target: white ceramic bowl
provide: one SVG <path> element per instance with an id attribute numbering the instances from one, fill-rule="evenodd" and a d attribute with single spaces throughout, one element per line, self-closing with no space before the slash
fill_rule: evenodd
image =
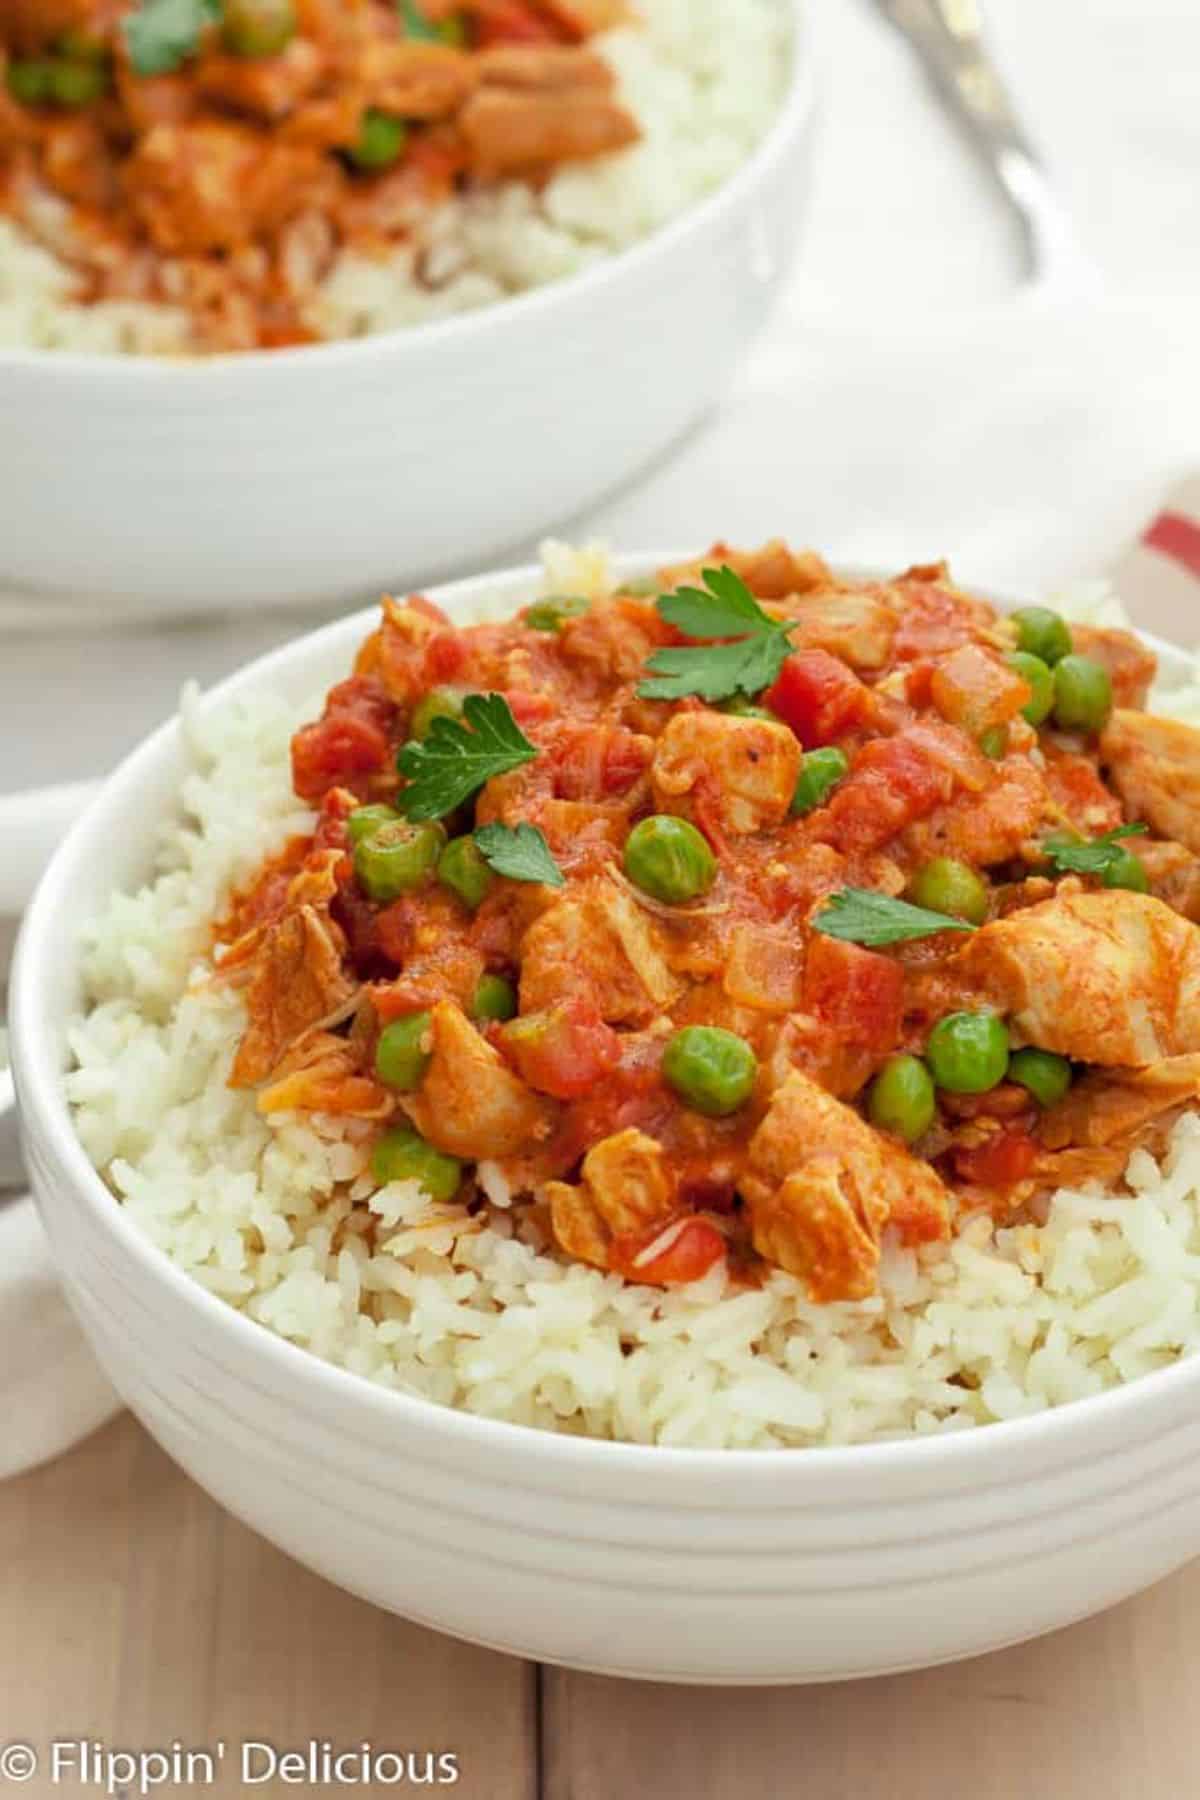
<path id="1" fill-rule="evenodd" d="M 760 148 L 726 184 L 643 243 L 575 278 L 451 320 L 346 343 L 185 363 L 55 352 L 0 351 L 0 487 L 5 503 L 0 588 L 171 612 L 368 599 L 382 590 L 481 565 L 590 503 L 665 452 L 720 395 L 785 278 L 798 240 L 811 150 L 811 68 L 801 31 L 806 0 L 779 0 L 796 19 L 795 69 L 783 108 Z"/>
<path id="2" fill-rule="evenodd" d="M 562 1437 L 491 1422 L 388 1392 L 321 1362 L 236 1313 L 177 1270 L 135 1230 L 85 1158 L 62 1095 L 66 1020 L 79 1003 L 76 940 L 113 887 L 144 878 L 183 765 L 178 725 L 170 723 L 129 758 L 61 844 L 26 918 L 11 994 L 14 1064 L 34 1188 L 71 1301 L 114 1384 L 165 1448 L 225 1506 L 302 1562 L 371 1601 L 463 1637 L 564 1664 L 677 1681 L 779 1683 L 863 1675 L 959 1658 L 1048 1630 L 1101 1609 L 1164 1575 L 1200 1550 L 1200 1358 L 1055 1412 L 955 1436 L 858 1448 L 768 1452 L 662 1450 Z M 205 704 L 266 684 L 299 702 L 342 675 L 371 618 L 364 613 L 299 641 L 222 684 Z M 529 572 L 450 588 L 438 597 L 453 614 L 483 588 L 523 596 Z"/>

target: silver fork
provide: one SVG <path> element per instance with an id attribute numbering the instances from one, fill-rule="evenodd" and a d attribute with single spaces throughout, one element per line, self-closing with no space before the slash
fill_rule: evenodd
<path id="1" fill-rule="evenodd" d="M 875 0 L 882 11 L 913 46 L 940 94 L 992 175 L 1017 222 L 1022 237 L 1027 271 L 1034 285 L 1085 294 L 1100 289 L 1101 275 L 1077 240 L 1069 218 L 1057 198 L 1043 162 L 1024 131 L 986 47 L 977 0 Z"/>

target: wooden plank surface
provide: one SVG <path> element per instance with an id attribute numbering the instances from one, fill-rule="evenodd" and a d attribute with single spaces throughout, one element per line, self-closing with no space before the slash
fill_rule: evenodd
<path id="1" fill-rule="evenodd" d="M 451 1791 L 467 1800 L 532 1800 L 536 1793 L 536 1670 L 532 1665 L 459 1644 L 352 1599 L 304 1570 L 225 1514 L 167 1459 L 129 1415 L 122 1417 L 59 1461 L 0 1487 L 0 1743 L 22 1740 L 42 1749 L 55 1739 L 93 1738 L 111 1747 L 203 1746 L 252 1740 L 284 1747 L 324 1738 L 352 1748 L 365 1740 L 379 1749 L 454 1751 L 463 1774 Z M 208 1793 L 246 1792 L 228 1760 Z M 43 1772 L 19 1791 L 29 1795 L 70 1793 Z M 251 1789 L 264 1794 L 305 1791 L 277 1780 Z"/>
<path id="2" fill-rule="evenodd" d="M 1191 1692 L 1200 1643 L 1200 1564 L 1101 1618 L 1030 1645 L 925 1674 L 823 1688 L 715 1691 L 652 1686 L 545 1670 L 540 1686 L 533 1666 L 455 1643 L 352 1600 L 293 1563 L 223 1513 L 168 1461 L 130 1417 L 123 1417 L 58 1462 L 0 1488 L 0 1741 L 90 1737 L 116 1748 L 258 1740 L 289 1747 L 325 1737 L 342 1746 L 455 1751 L 463 1774 L 453 1791 L 471 1800 L 737 1800 L 802 1792 L 827 1800 L 1067 1800 L 1181 1800 L 1195 1792 L 1200 1720 Z M 73 1791 L 37 1776 L 22 1792 L 50 1796 Z M 231 1769 L 223 1769 L 210 1793 L 244 1792 Z M 266 1782 L 254 1792 L 296 1793 L 296 1786 Z"/>

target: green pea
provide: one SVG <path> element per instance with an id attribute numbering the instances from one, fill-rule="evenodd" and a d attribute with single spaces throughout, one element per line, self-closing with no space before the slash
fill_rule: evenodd
<path id="1" fill-rule="evenodd" d="M 419 741 L 425 740 L 436 718 L 456 720 L 462 717 L 464 696 L 460 690 L 444 687 L 430 689 L 417 704 L 413 711 L 410 723 L 410 736 Z"/>
<path id="2" fill-rule="evenodd" d="M 444 1203 L 452 1200 L 463 1179 L 463 1164 L 459 1159 L 439 1152 L 412 1128 L 396 1128 L 387 1131 L 378 1139 L 372 1152 L 371 1164 L 373 1177 L 381 1187 L 391 1182 L 414 1180 L 422 1187 L 431 1200 Z"/>
<path id="3" fill-rule="evenodd" d="M 1112 711 L 1113 701 L 1111 680 L 1107 670 L 1099 663 L 1087 657 L 1072 654 L 1064 657 L 1056 667 L 1055 723 L 1063 730 L 1095 735 L 1102 731 Z"/>
<path id="4" fill-rule="evenodd" d="M 94 61 L 69 61 L 55 59 L 49 65 L 49 97 L 59 106 L 75 109 L 89 105 L 100 99 L 109 89 L 110 79 L 107 67 L 102 63 Z"/>
<path id="5" fill-rule="evenodd" d="M 1073 1072 L 1069 1060 L 1062 1056 L 1032 1047 L 1018 1050 L 1010 1058 L 1008 1078 L 1028 1090 L 1041 1107 L 1050 1107 L 1063 1099 L 1073 1083 Z"/>
<path id="6" fill-rule="evenodd" d="M 371 900 L 386 903 L 421 886 L 433 872 L 446 841 L 445 827 L 432 822 L 416 824 L 398 820 L 379 827 L 355 846 L 353 856 L 355 872 L 360 886 Z"/>
<path id="7" fill-rule="evenodd" d="M 466 22 L 462 16 L 456 14 L 438 22 L 435 28 L 440 40 L 451 47 L 458 48 L 466 47 L 468 40 Z"/>
<path id="8" fill-rule="evenodd" d="M 621 592 L 637 598 L 648 598 L 655 597 L 662 592 L 662 586 L 659 580 L 654 576 L 646 576 L 628 580 L 622 583 Z"/>
<path id="9" fill-rule="evenodd" d="M 1009 1063 L 1009 1034 L 1002 1020 L 989 1013 L 956 1012 L 944 1018 L 932 1029 L 927 1046 L 926 1058 L 937 1085 L 950 1093 L 973 1094 L 988 1092 L 1004 1079 Z"/>
<path id="10" fill-rule="evenodd" d="M 1022 710 L 1022 715 L 1032 726 L 1039 727 L 1054 709 L 1056 682 L 1053 669 L 1039 657 L 1024 651 L 1017 651 L 1008 658 L 1009 664 L 1032 689 L 1031 699 Z"/>
<path id="11" fill-rule="evenodd" d="M 225 48 L 238 57 L 257 58 L 279 55 L 296 34 L 297 20 L 293 0 L 225 0 L 222 33 Z"/>
<path id="12" fill-rule="evenodd" d="M 909 898 L 918 906 L 978 925 L 986 919 L 989 908 L 988 885 L 968 864 L 946 857 L 938 857 L 923 865 L 912 879 Z"/>
<path id="13" fill-rule="evenodd" d="M 984 754 L 991 760 L 1000 760 L 1006 755 L 1009 745 L 1009 729 L 1003 725 L 996 725 L 984 731 L 979 738 L 979 745 Z"/>
<path id="14" fill-rule="evenodd" d="M 1102 885 L 1111 889 L 1119 889 L 1142 893 L 1148 893 L 1150 884 L 1145 865 L 1137 855 L 1122 845 L 1100 876 Z"/>
<path id="15" fill-rule="evenodd" d="M 437 879 L 455 894 L 472 912 L 482 903 L 493 884 L 494 876 L 472 836 L 464 835 L 451 840 L 440 855 L 437 866 Z"/>
<path id="16" fill-rule="evenodd" d="M 512 983 L 505 978 L 495 974 L 486 974 L 479 979 L 472 1002 L 471 1017 L 479 1021 L 507 1021 L 515 1017 L 518 1009 L 517 995 Z"/>
<path id="17" fill-rule="evenodd" d="M 673 904 L 689 901 L 707 892 L 716 877 L 718 864 L 704 836 L 689 822 L 670 815 L 655 815 L 640 822 L 630 833 L 626 841 L 623 860 L 625 874 L 642 890 L 658 900 Z"/>
<path id="18" fill-rule="evenodd" d="M 427 1010 L 407 1015 L 386 1025 L 381 1033 L 376 1047 L 375 1066 L 376 1073 L 383 1084 L 396 1092 L 410 1093 L 419 1087 L 431 1060 L 431 1015 Z"/>
<path id="19" fill-rule="evenodd" d="M 835 786 L 845 777 L 849 770 L 849 761 L 845 754 L 835 746 L 811 750 L 804 754 L 800 773 L 791 803 L 792 815 L 805 814 L 823 805 Z"/>
<path id="20" fill-rule="evenodd" d="M 1051 668 L 1073 650 L 1073 640 L 1071 630 L 1065 619 L 1058 613 L 1046 607 L 1030 606 L 1016 610 L 1011 616 L 1018 629 L 1018 650 L 1037 657 Z"/>
<path id="21" fill-rule="evenodd" d="M 377 170 L 391 166 L 401 157 L 407 145 L 408 129 L 403 120 L 374 108 L 370 108 L 364 113 L 358 140 L 349 153 L 352 160 L 363 170 Z"/>
<path id="22" fill-rule="evenodd" d="M 47 59 L 17 59 L 8 64 L 6 82 L 10 94 L 23 105 L 34 106 L 46 103 L 50 98 L 53 64 Z"/>
<path id="23" fill-rule="evenodd" d="M 743 695 L 736 695 L 720 704 L 719 710 L 726 715 L 763 720 L 778 723 L 778 716 L 767 708 Z"/>
<path id="24" fill-rule="evenodd" d="M 935 1085 L 923 1060 L 911 1055 L 897 1055 L 888 1061 L 872 1083 L 868 1093 L 867 1106 L 871 1122 L 881 1129 L 893 1132 L 909 1144 L 914 1143 L 930 1129 L 936 1113 Z"/>
<path id="25" fill-rule="evenodd" d="M 391 806 L 384 804 L 370 804 L 357 808 L 347 816 L 346 827 L 351 846 L 356 846 L 364 839 L 371 836 L 383 826 L 400 822 L 401 815 Z"/>
<path id="26" fill-rule="evenodd" d="M 748 1042 L 735 1034 L 719 1027 L 691 1026 L 678 1031 L 667 1044 L 662 1063 L 663 1078 L 687 1106 L 709 1117 L 726 1117 L 743 1105 L 753 1092 L 757 1071 L 757 1059 Z"/>
<path id="27" fill-rule="evenodd" d="M 590 610 L 590 603 L 586 598 L 569 596 L 555 596 L 536 602 L 525 611 L 525 623 L 529 628 L 547 633 L 557 633 L 566 620 L 584 615 Z"/>

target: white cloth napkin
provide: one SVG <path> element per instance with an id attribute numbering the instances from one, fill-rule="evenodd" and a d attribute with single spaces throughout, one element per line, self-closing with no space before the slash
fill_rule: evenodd
<path id="1" fill-rule="evenodd" d="M 888 275 L 882 269 L 861 319 L 821 308 L 804 286 L 795 289 L 727 401 L 659 468 L 567 529 L 565 535 L 605 538 L 625 549 L 707 543 L 718 535 L 748 543 L 781 533 L 843 560 L 897 565 L 948 555 L 962 580 L 1029 593 L 1108 568 L 1200 456 L 1200 365 L 1193 309 L 1126 300 L 1086 306 L 1027 295 L 962 314 L 888 321 Z M 0 1396 L 6 1423 L 0 1476 L 54 1454 L 105 1419 L 117 1404 L 56 1294 L 39 1228 L 27 1207 L 0 1213 Z M 0 798 L 0 838 L 6 849 L 0 911 L 23 902 L 36 864 L 80 798 L 60 793 L 57 808 Z M 204 638 L 193 629 L 177 633 L 174 684 L 203 664 Z M 80 655 L 80 697 L 85 699 L 89 649 L 64 634 L 44 651 L 48 660 Z M 1181 639 L 1200 638 L 1200 620 L 1153 618 L 1142 621 Z M 139 656 L 137 632 L 124 636 L 120 662 L 133 698 Z M 37 655 L 36 641 L 14 637 L 7 642 L 5 658 Z M 163 641 L 146 634 L 147 656 L 162 659 Z M 260 649 L 263 621 L 246 626 Z M 25 678 L 37 692 L 36 662 Z"/>

